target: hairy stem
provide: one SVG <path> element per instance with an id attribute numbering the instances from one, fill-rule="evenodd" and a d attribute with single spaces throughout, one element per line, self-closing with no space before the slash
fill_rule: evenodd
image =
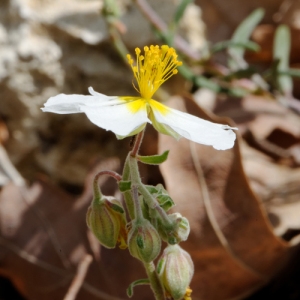
<path id="1" fill-rule="evenodd" d="M 135 217 L 135 214 L 134 210 L 135 210 L 133 201 L 131 191 L 124 191 L 123 194 L 127 209 L 130 218 L 132 221 Z M 126 159 L 123 170 L 122 180 L 124 181 L 128 181 L 131 179 L 130 172 L 130 168 L 129 164 L 130 152 Z"/>
<path id="2" fill-rule="evenodd" d="M 143 130 L 139 133 L 137 135 L 135 139 L 135 142 L 132 150 L 130 155 L 133 157 L 135 157 L 138 153 L 139 149 L 141 145 L 141 143 L 143 139 L 145 129 Z"/>
<path id="3" fill-rule="evenodd" d="M 151 263 L 144 263 L 144 266 L 150 282 L 151 287 L 155 296 L 155 299 L 158 300 L 165 300 L 163 287 L 162 286 L 157 274 L 155 270 L 155 266 L 153 262 L 149 262 Z"/>

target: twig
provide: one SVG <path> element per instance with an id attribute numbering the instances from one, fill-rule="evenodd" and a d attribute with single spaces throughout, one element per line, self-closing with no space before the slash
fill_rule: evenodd
<path id="1" fill-rule="evenodd" d="M 163 33 L 167 33 L 168 29 L 166 24 L 165 23 L 158 15 L 149 5 L 146 0 L 135 0 L 135 2 L 142 13 L 155 28 Z M 174 40 L 175 47 L 188 57 L 194 60 L 199 60 L 201 59 L 201 55 L 193 50 L 189 45 L 184 39 L 177 35 L 175 35 Z"/>
<path id="2" fill-rule="evenodd" d="M 0 169 L 2 169 L 4 173 L 15 185 L 19 186 L 23 186 L 25 185 L 25 181 L 23 178 L 11 162 L 4 147 L 0 144 Z"/>
<path id="3" fill-rule="evenodd" d="M 64 300 L 74 300 L 76 297 L 80 289 L 83 284 L 85 278 L 90 264 L 91 264 L 92 260 L 92 256 L 88 254 L 82 259 L 83 260 L 79 263 L 76 274 L 71 284 L 67 293 L 64 298 Z"/>
<path id="4" fill-rule="evenodd" d="M 23 250 L 19 247 L 11 242 L 0 236 L 0 245 L 9 250 L 29 263 L 34 265 L 53 274 L 57 275 L 61 278 L 58 278 L 60 282 L 66 279 L 71 279 L 75 275 L 74 273 L 52 265 L 52 264 L 46 262 L 39 259 L 35 256 Z M 125 300 L 125 299 L 117 297 L 112 296 L 96 288 L 92 285 L 87 282 L 83 282 L 82 286 L 84 290 L 89 292 L 95 296 L 101 299 L 112 300 Z"/>

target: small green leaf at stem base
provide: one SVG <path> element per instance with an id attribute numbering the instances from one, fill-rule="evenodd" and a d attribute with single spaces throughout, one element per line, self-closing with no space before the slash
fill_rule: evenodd
<path id="1" fill-rule="evenodd" d="M 119 184 L 119 188 L 121 192 L 125 192 L 126 191 L 131 190 L 131 181 L 120 181 Z"/>
<path id="2" fill-rule="evenodd" d="M 175 205 L 174 201 L 172 199 L 168 194 L 168 193 L 161 184 L 159 184 L 156 186 L 145 185 L 146 189 L 156 198 L 159 204 L 166 212 Z"/>
<path id="3" fill-rule="evenodd" d="M 169 152 L 169 150 L 168 150 L 163 153 L 164 154 L 159 155 L 147 156 L 142 156 L 138 155 L 137 158 L 137 160 L 146 164 L 157 165 L 158 165 L 162 163 L 167 160 Z"/>
<path id="4" fill-rule="evenodd" d="M 130 299 L 133 295 L 133 288 L 138 285 L 150 285 L 150 283 L 149 279 L 141 279 L 137 280 L 131 283 L 127 289 L 127 294 L 129 298 L 130 296 Z"/>

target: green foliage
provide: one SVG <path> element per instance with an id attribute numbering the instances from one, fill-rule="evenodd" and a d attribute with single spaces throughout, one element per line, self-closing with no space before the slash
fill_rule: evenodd
<path id="1" fill-rule="evenodd" d="M 119 188 L 121 192 L 125 192 L 126 191 L 131 190 L 131 181 L 119 181 Z"/>
<path id="2" fill-rule="evenodd" d="M 160 206 L 166 211 L 167 211 L 172 208 L 175 204 L 171 197 L 167 194 L 169 193 L 164 189 L 163 185 L 159 184 L 155 187 L 146 185 L 147 190 L 151 193 L 154 198 L 156 198 Z"/>
<path id="3" fill-rule="evenodd" d="M 276 72 L 276 77 L 278 88 L 283 94 L 292 94 L 293 85 L 291 76 L 288 72 L 289 68 L 289 61 L 291 44 L 290 29 L 285 25 L 280 25 L 277 29 L 275 34 L 273 52 L 273 57 L 274 61 L 278 61 Z M 285 74 L 282 72 L 287 72 Z"/>
<path id="4" fill-rule="evenodd" d="M 242 45 L 249 45 L 249 39 L 255 27 L 259 24 L 262 19 L 264 15 L 264 9 L 258 8 L 249 15 L 238 27 L 235 31 L 232 37 L 231 42 Z M 233 70 L 235 70 L 245 66 L 246 64 L 244 59 L 245 47 L 239 47 L 235 45 L 228 48 L 228 53 L 231 58 L 228 63 L 230 68 Z"/>
<path id="5" fill-rule="evenodd" d="M 140 279 L 135 281 L 131 283 L 127 289 L 127 294 L 130 299 L 133 295 L 133 288 L 138 285 L 149 285 L 150 283 L 149 279 L 148 278 L 146 279 Z"/>
<path id="6" fill-rule="evenodd" d="M 181 0 L 181 1 L 177 7 L 174 17 L 174 23 L 177 25 L 180 21 L 183 15 L 185 10 L 189 4 L 193 2 L 193 0 Z"/>
<path id="7" fill-rule="evenodd" d="M 142 162 L 146 164 L 154 165 L 158 165 L 162 163 L 167 160 L 169 152 L 169 150 L 168 150 L 163 153 L 164 154 L 158 155 L 146 156 L 142 156 L 138 155 L 137 158 L 140 162 Z"/>

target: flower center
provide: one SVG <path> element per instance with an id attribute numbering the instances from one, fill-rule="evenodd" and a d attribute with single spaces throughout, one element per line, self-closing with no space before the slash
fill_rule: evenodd
<path id="1" fill-rule="evenodd" d="M 175 49 L 171 48 L 166 45 L 159 47 L 158 45 L 154 46 L 152 45 L 149 47 L 144 47 L 144 55 L 140 55 L 142 51 L 138 48 L 135 49 L 137 60 L 135 66 L 133 60 L 129 54 L 127 56 L 128 61 L 131 66 L 133 73 L 138 85 L 138 91 L 144 99 L 149 100 L 151 99 L 153 95 L 162 83 L 169 79 L 173 75 L 178 73 L 177 67 L 183 64 L 182 62 L 177 60 L 177 55 Z"/>

